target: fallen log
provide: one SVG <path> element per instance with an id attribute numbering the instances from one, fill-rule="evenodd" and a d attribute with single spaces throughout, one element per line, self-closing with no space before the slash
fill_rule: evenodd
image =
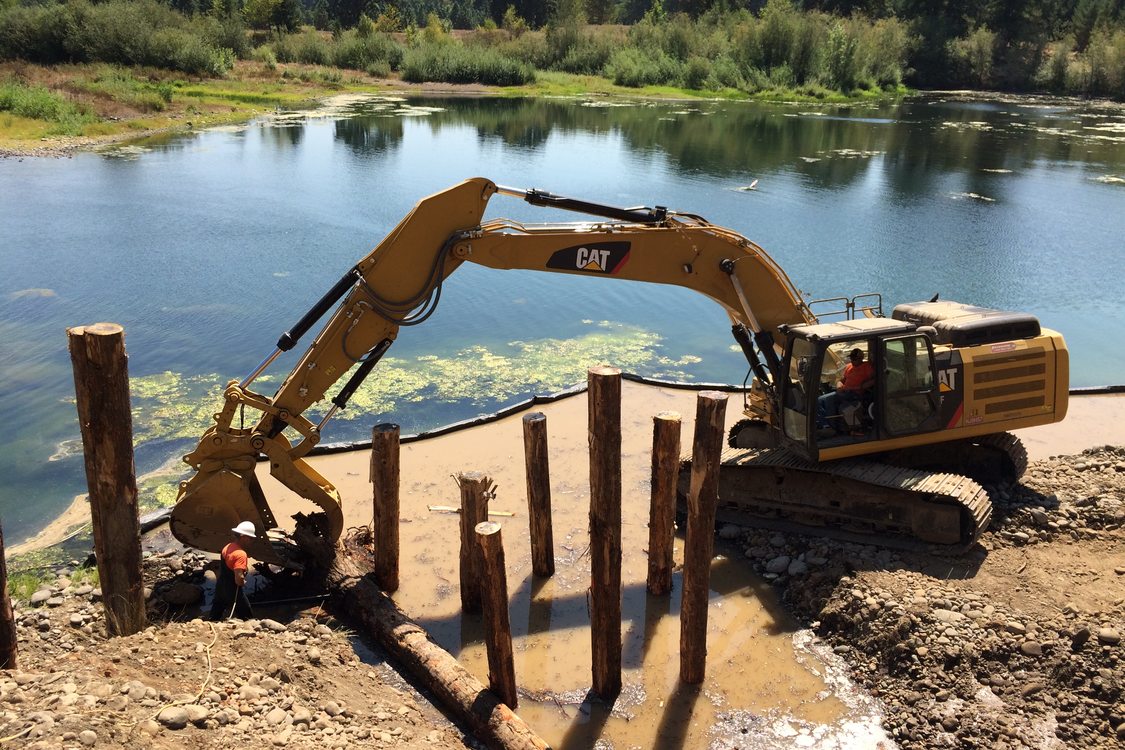
<path id="1" fill-rule="evenodd" d="M 550 750 L 550 745 L 535 734 L 523 720 L 441 647 L 432 641 L 424 629 L 412 620 L 378 586 L 374 578 L 373 557 L 368 547 L 370 532 L 362 527 L 349 533 L 339 548 L 335 548 L 321 533 L 314 517 L 299 516 L 294 538 L 300 548 L 310 559 L 304 574 L 320 578 L 326 590 L 332 594 L 332 605 L 340 608 L 344 614 L 363 625 L 368 633 L 402 666 L 434 692 L 444 706 L 466 725 L 478 739 L 494 750 Z"/>

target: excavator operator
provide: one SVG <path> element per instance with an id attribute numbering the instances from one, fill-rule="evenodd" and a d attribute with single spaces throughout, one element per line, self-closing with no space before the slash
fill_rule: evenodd
<path id="1" fill-rule="evenodd" d="M 849 360 L 834 391 L 822 395 L 818 398 L 817 413 L 817 421 L 819 429 L 833 429 L 837 432 L 844 431 L 843 422 L 840 418 L 842 407 L 861 403 L 865 394 L 875 384 L 875 372 L 872 364 L 864 360 L 864 352 L 859 348 L 853 348 L 849 355 Z"/>

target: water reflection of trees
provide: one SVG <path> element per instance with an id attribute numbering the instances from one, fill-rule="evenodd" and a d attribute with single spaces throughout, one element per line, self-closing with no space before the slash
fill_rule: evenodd
<path id="1" fill-rule="evenodd" d="M 948 172 L 967 172 L 966 191 L 977 192 L 1001 188 L 986 170 L 1023 170 L 1039 160 L 1119 163 L 1120 144 L 1083 139 L 1078 131 L 1073 110 L 1057 112 L 1033 110 L 1015 104 L 913 101 L 902 104 L 825 106 L 739 102 L 638 103 L 625 106 L 604 106 L 599 102 L 542 99 L 430 98 L 410 102 L 440 109 L 427 118 L 432 129 L 472 126 L 482 142 L 495 141 L 510 149 L 541 150 L 552 134 L 617 134 L 628 149 L 636 154 L 659 153 L 684 172 L 699 172 L 721 178 L 746 179 L 780 171 L 800 173 L 810 186 L 831 189 L 853 184 L 877 164 L 885 173 L 888 189 L 900 197 L 927 191 Z M 383 116 L 362 116 L 336 122 L 336 137 L 364 154 L 393 148 L 403 137 L 402 119 Z"/>
<path id="2" fill-rule="evenodd" d="M 363 115 L 337 120 L 335 124 L 335 137 L 348 146 L 358 155 L 368 155 L 381 154 L 396 148 L 402 141 L 404 130 L 403 117 L 389 117 L 385 115 Z"/>

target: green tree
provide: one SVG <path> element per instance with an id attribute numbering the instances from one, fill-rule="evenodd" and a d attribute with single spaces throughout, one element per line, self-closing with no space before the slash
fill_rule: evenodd
<path id="1" fill-rule="evenodd" d="M 858 82 L 860 71 L 860 61 L 858 55 L 858 41 L 841 20 L 835 20 L 829 29 L 824 56 L 824 65 L 827 83 L 830 87 L 845 91 L 855 88 Z"/>
<path id="2" fill-rule="evenodd" d="M 315 28 L 319 30 L 327 30 L 331 22 L 328 3 L 324 0 L 317 0 L 316 4 L 312 7 L 311 18 L 312 22 Z"/>
<path id="3" fill-rule="evenodd" d="M 998 35 L 985 26 L 981 26 L 973 31 L 966 37 L 955 40 L 951 43 L 954 58 L 960 62 L 963 68 L 976 86 L 983 88 L 990 84 Z"/>
<path id="4" fill-rule="evenodd" d="M 242 10 L 245 21 L 251 28 L 263 30 L 271 27 L 276 7 L 280 5 L 281 0 L 246 0 Z"/>

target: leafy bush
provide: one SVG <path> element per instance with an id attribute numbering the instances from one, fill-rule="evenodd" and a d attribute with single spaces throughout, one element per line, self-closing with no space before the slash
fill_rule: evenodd
<path id="1" fill-rule="evenodd" d="M 685 88 L 696 90 L 700 90 L 711 87 L 710 83 L 712 74 L 712 67 L 710 63 L 707 59 L 697 56 L 692 56 L 687 61 L 684 67 L 683 74 L 683 84 Z"/>
<path id="2" fill-rule="evenodd" d="M 845 91 L 855 88 L 860 78 L 860 60 L 858 56 L 859 46 L 858 40 L 845 25 L 842 20 L 836 20 L 829 29 L 824 56 L 824 81 L 830 87 Z"/>
<path id="3" fill-rule="evenodd" d="M 314 65 L 327 65 L 331 63 L 332 57 L 332 51 L 328 42 L 315 31 L 309 31 L 296 36 L 295 41 L 296 48 L 295 53 L 297 62 Z"/>
<path id="4" fill-rule="evenodd" d="M 334 47 L 332 55 L 333 64 L 338 67 L 369 71 L 370 66 L 375 66 L 378 71 L 386 70 L 386 74 L 380 73 L 381 78 L 386 76 L 391 70 L 398 69 L 401 65 L 404 53 L 403 48 L 390 37 L 380 33 L 374 33 L 366 38 L 358 35 L 343 35 Z"/>
<path id="5" fill-rule="evenodd" d="M 18 58 L 46 64 L 65 62 L 103 62 L 127 65 L 149 65 L 196 74 L 222 75 L 233 65 L 232 49 L 215 45 L 209 38 L 222 36 L 222 28 L 211 19 L 189 19 L 155 0 L 116 0 L 95 4 L 82 0 L 70 0 L 65 3 L 14 9 L 0 17 L 0 56 L 7 59 Z"/>
<path id="6" fill-rule="evenodd" d="M 681 73 L 681 65 L 659 49 L 646 52 L 634 47 L 627 47 L 614 53 L 606 68 L 605 75 L 618 85 L 632 87 L 673 83 L 679 80 Z"/>
<path id="7" fill-rule="evenodd" d="M 513 5 L 508 5 L 504 13 L 501 24 L 501 28 L 517 38 L 528 30 L 528 25 L 525 19 L 520 16 Z"/>
<path id="8" fill-rule="evenodd" d="M 402 64 L 401 73 L 403 80 L 410 82 L 438 81 L 452 83 L 477 83 L 502 86 L 522 85 L 534 81 L 534 70 L 527 64 L 505 56 L 493 49 L 470 49 L 456 43 L 421 44 L 405 54 Z"/>
<path id="9" fill-rule="evenodd" d="M 274 51 L 268 46 L 264 45 L 254 50 L 250 59 L 263 63 L 267 69 L 272 71 L 277 69 L 278 61 Z"/>
<path id="10" fill-rule="evenodd" d="M 997 34 L 983 26 L 973 30 L 968 36 L 950 41 L 950 55 L 958 66 L 962 80 L 971 80 L 975 85 L 983 87 L 990 84 Z"/>

